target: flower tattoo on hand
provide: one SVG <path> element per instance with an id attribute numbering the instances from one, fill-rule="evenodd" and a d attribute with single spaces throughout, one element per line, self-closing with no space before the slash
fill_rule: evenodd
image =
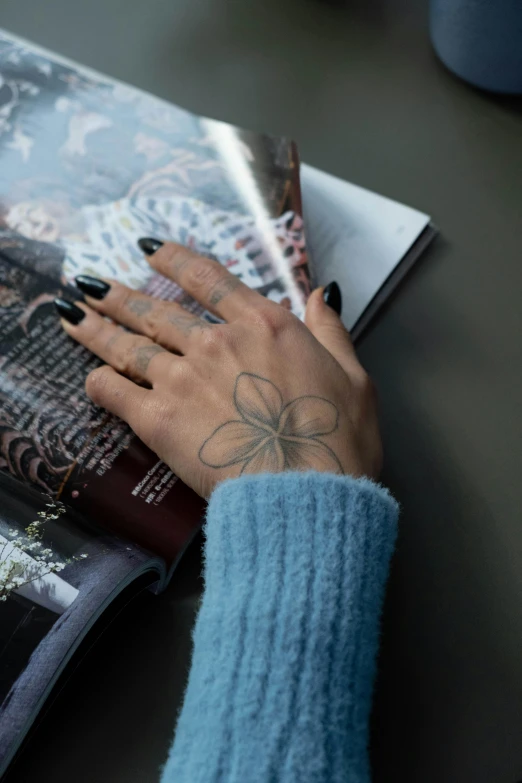
<path id="1" fill-rule="evenodd" d="M 326 399 L 316 396 L 302 396 L 284 404 L 281 392 L 271 381 L 251 373 L 241 373 L 236 380 L 234 395 L 234 403 L 240 418 L 225 423 L 218 427 L 200 448 L 199 458 L 207 467 L 221 468 L 242 464 L 241 473 L 278 472 L 286 470 L 320 470 L 325 472 L 344 473 L 336 453 L 319 438 L 334 432 L 338 427 L 339 412 L 335 405 Z"/>

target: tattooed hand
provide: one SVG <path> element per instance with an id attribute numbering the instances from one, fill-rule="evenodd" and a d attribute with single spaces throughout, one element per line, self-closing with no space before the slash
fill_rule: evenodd
<path id="1" fill-rule="evenodd" d="M 137 435 L 201 496 L 208 497 L 218 481 L 245 473 L 311 470 L 377 477 L 380 468 L 381 450 L 373 388 L 356 357 L 351 341 L 337 314 L 324 302 L 322 289 L 314 292 L 308 302 L 305 325 L 283 308 L 251 290 L 220 265 L 175 244 L 165 244 L 149 258 L 153 268 L 180 285 L 202 305 L 225 321 L 213 326 L 175 303 L 156 300 L 119 284 L 86 277 L 77 278 L 78 286 L 87 294 L 87 304 L 57 303 L 64 327 L 71 336 L 89 348 L 108 364 L 87 376 L 87 392 L 93 401 L 128 422 Z"/>

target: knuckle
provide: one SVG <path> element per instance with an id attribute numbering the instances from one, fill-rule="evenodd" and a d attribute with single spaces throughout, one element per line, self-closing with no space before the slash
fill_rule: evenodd
<path id="1" fill-rule="evenodd" d="M 220 281 L 223 276 L 222 268 L 217 264 L 208 259 L 202 258 L 195 258 L 190 264 L 187 269 L 185 277 L 186 284 L 193 290 L 198 291 L 207 290 L 212 288 Z"/>
<path id="2" fill-rule="evenodd" d="M 190 365 L 182 357 L 180 360 L 172 363 L 169 369 L 169 384 L 173 387 L 182 395 L 186 389 L 190 394 L 194 389 L 194 373 Z"/>
<path id="3" fill-rule="evenodd" d="M 95 350 L 97 346 L 101 345 L 106 337 L 108 323 L 100 316 L 93 318 L 89 312 L 89 317 L 82 321 L 83 327 L 83 340 L 88 347 Z"/>
<path id="4" fill-rule="evenodd" d="M 106 364 L 90 372 L 86 379 L 86 392 L 87 394 L 95 404 L 100 403 L 107 395 L 112 378 L 112 371 Z"/>
<path id="5" fill-rule="evenodd" d="M 189 263 L 191 251 L 182 245 L 174 243 L 167 243 L 150 258 L 152 263 L 156 262 L 156 264 L 165 265 L 173 271 L 180 271 Z"/>
<path id="6" fill-rule="evenodd" d="M 123 316 L 129 308 L 129 306 L 136 294 L 136 292 L 124 286 L 117 286 L 115 293 L 114 302 L 115 317 L 119 320 L 124 320 Z"/>
<path id="7" fill-rule="evenodd" d="M 290 323 L 289 313 L 282 308 L 262 306 L 252 313 L 251 317 L 251 321 L 256 331 L 267 334 L 272 337 L 276 337 L 283 331 L 289 327 Z"/>
<path id="8" fill-rule="evenodd" d="M 198 337 L 200 350 L 207 355 L 212 356 L 222 353 L 230 344 L 230 335 L 227 325 L 217 324 L 208 329 L 201 330 Z"/>
<path id="9" fill-rule="evenodd" d="M 115 366 L 117 370 L 125 374 L 131 374 L 135 360 L 135 353 L 134 348 L 127 346 L 120 350 L 118 354 L 115 362 Z"/>
<path id="10" fill-rule="evenodd" d="M 342 363 L 343 358 L 348 360 L 352 353 L 352 349 L 349 334 L 341 323 L 337 324 L 334 320 L 333 322 L 324 323 L 312 332 L 317 339 L 332 353 L 339 357 Z"/>
<path id="11" fill-rule="evenodd" d="M 321 335 L 326 339 L 331 342 L 345 348 L 346 344 L 349 339 L 349 335 L 343 324 L 334 321 L 322 324 L 320 331 Z"/>
<path id="12" fill-rule="evenodd" d="M 154 308 L 144 316 L 143 325 L 143 329 L 148 336 L 156 343 L 161 343 L 161 338 L 164 333 L 164 324 L 165 320 L 163 308 Z"/>
<path id="13" fill-rule="evenodd" d="M 146 346 L 150 344 L 150 340 L 146 338 L 135 338 L 133 342 L 121 346 L 115 355 L 115 361 L 112 363 L 116 370 L 126 375 L 132 376 L 136 374 L 137 354 L 138 349 Z"/>

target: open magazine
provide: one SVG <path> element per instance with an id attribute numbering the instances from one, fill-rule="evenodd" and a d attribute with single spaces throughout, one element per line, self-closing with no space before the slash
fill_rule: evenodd
<path id="1" fill-rule="evenodd" d="M 404 256 L 415 257 L 431 236 L 428 217 L 307 167 L 303 169 L 306 217 L 316 226 L 310 237 L 318 263 L 312 276 L 305 240 L 297 151 L 289 140 L 256 134 L 194 115 L 137 90 L 107 79 L 0 31 L 0 775 L 5 770 L 74 650 L 115 598 L 132 583 L 165 586 L 179 558 L 199 528 L 204 504 L 119 420 L 94 406 L 84 392 L 85 377 L 100 361 L 63 333 L 53 307 L 54 297 L 81 298 L 73 283 L 78 273 L 112 278 L 195 311 L 199 306 L 176 285 L 151 271 L 136 243 L 143 235 L 179 242 L 220 261 L 253 288 L 302 317 L 313 280 L 333 271 L 338 282 L 350 285 L 350 267 L 339 268 L 339 244 L 332 245 L 333 235 L 360 266 L 348 297 L 348 325 L 357 327 Z M 359 205 L 350 216 L 342 212 L 350 203 Z M 320 228 L 331 219 L 332 225 L 322 238 Z M 362 264 L 365 254 L 372 262 L 365 274 Z M 330 205 L 321 217 L 320 205 Z"/>

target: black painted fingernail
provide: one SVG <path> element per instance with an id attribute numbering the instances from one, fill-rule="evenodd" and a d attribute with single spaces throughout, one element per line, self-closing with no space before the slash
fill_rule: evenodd
<path id="1" fill-rule="evenodd" d="M 82 292 L 91 297 L 100 300 L 104 298 L 110 289 L 110 285 L 101 279 L 87 275 L 80 275 L 74 278 L 77 286 Z"/>
<path id="2" fill-rule="evenodd" d="M 163 246 L 163 242 L 159 240 L 152 238 L 142 238 L 138 240 L 138 244 L 140 248 L 145 254 L 150 255 L 154 254 L 158 250 Z"/>
<path id="3" fill-rule="evenodd" d="M 342 309 L 342 298 L 341 291 L 338 284 L 336 282 L 332 282 L 325 287 L 323 294 L 324 302 L 340 316 Z"/>
<path id="4" fill-rule="evenodd" d="M 72 303 L 60 298 L 56 298 L 54 301 L 55 306 L 60 316 L 64 318 L 73 325 L 77 325 L 82 321 L 86 314 L 83 310 Z"/>

